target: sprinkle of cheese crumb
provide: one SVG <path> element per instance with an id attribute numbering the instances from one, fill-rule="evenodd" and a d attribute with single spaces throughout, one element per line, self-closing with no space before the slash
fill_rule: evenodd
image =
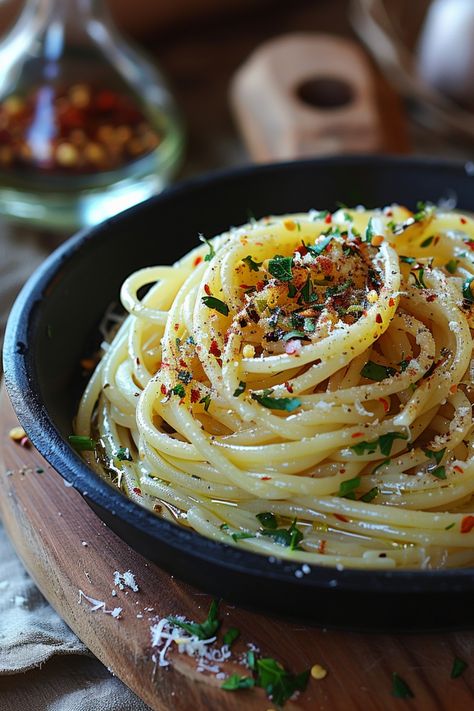
<path id="1" fill-rule="evenodd" d="M 375 303 L 378 299 L 378 295 L 376 291 L 375 290 L 371 290 L 367 295 L 367 301 L 370 303 Z"/>
<path id="2" fill-rule="evenodd" d="M 243 347 L 242 354 L 244 358 L 253 358 L 255 355 L 255 349 L 253 345 L 248 344 Z"/>
<path id="3" fill-rule="evenodd" d="M 327 670 L 319 664 L 316 664 L 312 666 L 311 671 L 311 677 L 317 680 L 321 680 L 325 678 L 327 675 Z"/>

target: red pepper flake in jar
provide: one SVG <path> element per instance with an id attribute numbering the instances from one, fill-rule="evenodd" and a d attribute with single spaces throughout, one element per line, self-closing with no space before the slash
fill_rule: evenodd
<path id="1" fill-rule="evenodd" d="M 466 515 L 462 520 L 461 523 L 461 527 L 460 529 L 461 533 L 469 533 L 474 527 L 474 516 L 470 515 Z"/>
<path id="2" fill-rule="evenodd" d="M 47 85 L 40 85 L 32 89 L 25 96 L 11 95 L 0 101 L 0 164 L 2 168 L 22 171 L 34 169 L 43 173 L 82 174 L 116 170 L 153 151 L 159 146 L 163 138 L 161 131 L 154 128 L 129 95 L 120 91 L 100 88 L 88 83 L 79 83 L 71 85 L 55 87 Z"/>

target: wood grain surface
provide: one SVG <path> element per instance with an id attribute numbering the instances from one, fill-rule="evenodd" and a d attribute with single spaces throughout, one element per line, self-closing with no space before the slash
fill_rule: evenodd
<path id="1" fill-rule="evenodd" d="M 195 660 L 184 655 L 170 654 L 170 668 L 157 668 L 152 659 L 149 630 L 154 618 L 180 613 L 193 620 L 202 621 L 206 616 L 210 601 L 209 597 L 173 578 L 132 550 L 100 521 L 77 491 L 64 485 L 62 478 L 32 449 L 25 449 L 7 436 L 16 421 L 4 390 L 0 399 L 0 450 L 3 462 L 0 472 L 0 513 L 19 556 L 49 602 L 99 659 L 156 711 L 263 711 L 274 708 L 261 689 L 232 692 L 222 691 L 214 675 L 197 672 Z M 398 709 L 448 711 L 474 708 L 474 660 L 460 679 L 449 678 L 454 658 L 459 657 L 469 663 L 474 652 L 474 632 L 393 635 L 353 633 L 306 627 L 242 610 L 221 602 L 220 609 L 224 632 L 230 625 L 239 628 L 242 634 L 235 644 L 236 653 L 245 652 L 249 643 L 257 645 L 263 654 L 274 657 L 296 673 L 319 663 L 329 672 L 322 681 L 311 679 L 305 692 L 285 705 L 285 709 L 315 711 L 394 711 Z M 125 589 L 112 596 L 114 572 L 130 570 L 134 573 L 140 589 L 137 593 Z M 90 610 L 90 605 L 79 602 L 79 590 L 94 598 L 105 601 L 108 609 L 123 607 L 121 619 Z M 407 700 L 393 697 L 391 675 L 395 671 L 410 685 L 415 697 Z M 223 667 L 226 672 L 248 673 L 243 667 L 231 660 Z"/>

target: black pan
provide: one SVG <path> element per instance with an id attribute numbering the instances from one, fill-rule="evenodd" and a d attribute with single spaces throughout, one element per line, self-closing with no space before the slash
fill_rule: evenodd
<path id="1" fill-rule="evenodd" d="M 237 169 L 202 177 L 174 187 L 157 197 L 70 239 L 43 264 L 23 289 L 10 315 L 4 347 L 5 381 L 16 412 L 31 441 L 56 470 L 81 492 L 98 515 L 133 548 L 180 578 L 207 591 L 249 607 L 285 614 L 321 624 L 357 627 L 464 626 L 473 624 L 474 570 L 374 572 L 313 567 L 311 573 L 301 578 L 295 577 L 296 565 L 278 562 L 213 541 L 157 517 L 132 502 L 91 472 L 66 441 L 82 387 L 79 360 L 88 355 L 98 340 L 97 327 L 108 305 L 117 300 L 121 283 L 132 271 L 147 265 L 173 262 L 197 243 L 198 232 L 210 236 L 254 217 L 319 208 L 335 209 L 339 201 L 349 205 L 381 206 L 394 201 L 414 207 L 417 200 L 456 200 L 460 208 L 474 211 L 474 179 L 463 165 L 437 161 L 375 157 L 344 157 Z"/>

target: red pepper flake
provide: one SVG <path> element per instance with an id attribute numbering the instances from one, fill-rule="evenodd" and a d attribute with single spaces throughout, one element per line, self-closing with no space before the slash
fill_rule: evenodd
<path id="1" fill-rule="evenodd" d="M 380 399 L 379 397 L 379 402 L 381 402 L 383 406 L 385 412 L 387 412 L 389 409 L 389 401 L 385 398 L 381 397 Z"/>
<path id="2" fill-rule="evenodd" d="M 161 384 L 161 388 L 160 389 L 162 394 L 166 396 L 167 394 L 167 389 L 165 385 L 163 384 Z"/>
<path id="3" fill-rule="evenodd" d="M 307 247 L 303 244 L 299 245 L 294 251 L 294 254 L 299 253 L 301 257 L 305 256 L 308 252 L 308 251 Z"/>
<path id="4" fill-rule="evenodd" d="M 241 285 L 240 283 L 239 288 L 244 289 L 252 289 L 253 287 L 252 285 L 242 284 Z"/>
<path id="5" fill-rule="evenodd" d="M 434 240 L 433 245 L 434 246 L 435 246 L 439 243 L 440 239 L 440 235 L 437 235 Z"/>
<path id="6" fill-rule="evenodd" d="M 273 478 L 268 476 L 263 476 L 262 478 L 261 476 L 261 481 L 265 481 L 270 480 Z"/>
<path id="7" fill-rule="evenodd" d="M 325 218 L 324 221 L 326 224 L 331 224 L 332 220 L 332 216 L 329 212 L 328 214 Z"/>
<path id="8" fill-rule="evenodd" d="M 135 487 L 134 489 L 133 487 L 133 492 L 136 494 L 141 496 L 142 494 L 141 489 L 137 487 Z"/>
<path id="9" fill-rule="evenodd" d="M 285 382 L 284 385 L 287 390 L 289 393 L 293 393 L 293 387 L 288 383 L 290 382 Z"/>
<path id="10" fill-rule="evenodd" d="M 456 465 L 452 468 L 459 473 L 464 473 L 463 467 L 462 469 L 460 466 Z"/>
<path id="11" fill-rule="evenodd" d="M 318 553 L 322 554 L 326 553 L 325 552 L 327 541 L 323 539 L 321 540 L 320 541 L 318 547 Z"/>
<path id="12" fill-rule="evenodd" d="M 390 307 L 393 307 L 395 304 L 395 300 L 391 297 L 390 296 L 389 302 L 388 302 Z"/>
<path id="13" fill-rule="evenodd" d="M 191 389 L 191 395 L 190 399 L 191 403 L 195 403 L 199 401 L 200 397 L 200 393 L 198 389 Z"/>
<path id="14" fill-rule="evenodd" d="M 204 290 L 209 297 L 211 295 L 211 291 L 209 286 L 206 282 L 206 284 L 204 284 Z"/>
<path id="15" fill-rule="evenodd" d="M 188 367 L 187 362 L 182 359 L 181 360 L 180 358 L 179 363 L 181 367 L 186 369 Z"/>
<path id="16" fill-rule="evenodd" d="M 432 294 L 428 296 L 427 297 L 427 302 L 432 303 L 435 299 L 436 301 L 437 296 L 436 294 Z"/>
<path id="17" fill-rule="evenodd" d="M 201 256 L 197 256 L 194 261 L 193 264 L 195 267 L 199 265 L 203 260 L 203 257 Z"/>
<path id="18" fill-rule="evenodd" d="M 178 323 L 177 322 L 174 326 L 174 330 L 177 331 L 179 328 L 180 324 Z"/>
<path id="19" fill-rule="evenodd" d="M 469 533 L 474 527 L 474 516 L 470 515 L 467 515 L 462 519 L 461 524 L 461 533 Z"/>
<path id="20" fill-rule="evenodd" d="M 263 281 L 258 281 L 256 284 L 256 288 L 257 292 L 259 292 L 263 290 L 265 286 L 265 282 Z"/>
<path id="21" fill-rule="evenodd" d="M 222 359 L 220 358 L 216 358 L 216 361 L 220 368 L 221 366 L 222 368 Z"/>
<path id="22" fill-rule="evenodd" d="M 464 243 L 472 250 L 474 250 L 474 240 L 471 240 Z"/>
<path id="23" fill-rule="evenodd" d="M 467 223 L 467 219 L 464 217 L 460 217 L 460 220 L 461 224 L 465 224 Z"/>
<path id="24" fill-rule="evenodd" d="M 363 436 L 363 433 L 361 432 L 356 432 L 356 433 L 351 434 L 352 438 L 357 438 Z"/>
<path id="25" fill-rule="evenodd" d="M 209 351 L 211 355 L 213 355 L 217 358 L 221 356 L 221 351 L 215 339 L 212 339 Z"/>
<path id="26" fill-rule="evenodd" d="M 375 319 L 376 323 L 380 324 L 384 322 L 383 321 L 382 317 L 380 313 L 377 313 Z"/>
<path id="27" fill-rule="evenodd" d="M 337 519 L 343 522 L 349 522 L 349 520 L 346 516 L 339 514 L 335 513 L 334 516 Z"/>
<path id="28" fill-rule="evenodd" d="M 449 390 L 451 394 L 455 394 L 457 392 L 458 388 L 457 384 L 452 384 L 454 385 L 450 386 Z"/>
<path id="29" fill-rule="evenodd" d="M 261 242 L 255 242 L 255 245 L 259 246 L 263 246 L 263 243 Z"/>
<path id="30" fill-rule="evenodd" d="M 385 215 L 390 217 L 394 215 L 393 214 L 392 210 L 387 210 L 386 212 L 385 210 Z"/>

